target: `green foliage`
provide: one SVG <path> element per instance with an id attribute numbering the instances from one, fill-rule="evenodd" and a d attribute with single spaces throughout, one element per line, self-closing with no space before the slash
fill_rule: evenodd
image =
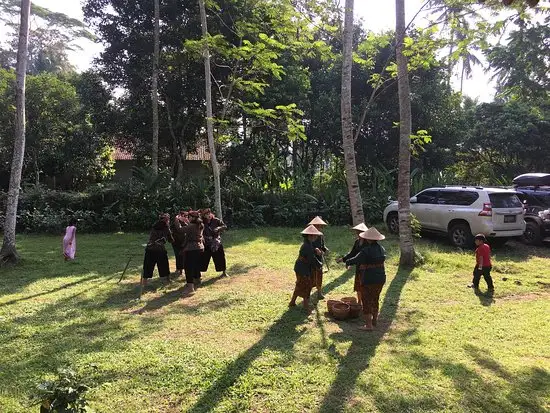
<path id="1" fill-rule="evenodd" d="M 36 390 L 36 394 L 33 398 L 33 404 L 41 404 L 40 413 L 85 413 L 90 411 L 88 405 L 85 394 L 90 389 L 83 382 L 81 378 L 71 369 L 68 368 L 58 369 L 58 377 L 52 381 L 46 381 L 38 385 Z"/>

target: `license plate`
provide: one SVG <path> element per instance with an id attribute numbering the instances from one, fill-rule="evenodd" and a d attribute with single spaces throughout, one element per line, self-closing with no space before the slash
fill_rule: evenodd
<path id="1" fill-rule="evenodd" d="M 504 218 L 504 223 L 515 223 L 516 221 L 516 215 L 505 215 Z"/>

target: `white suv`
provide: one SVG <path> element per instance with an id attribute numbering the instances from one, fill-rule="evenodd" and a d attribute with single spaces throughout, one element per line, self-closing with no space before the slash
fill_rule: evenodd
<path id="1" fill-rule="evenodd" d="M 416 217 L 422 226 L 422 230 L 447 234 L 453 245 L 464 248 L 472 246 L 475 234 L 484 234 L 494 244 L 504 244 L 509 238 L 522 236 L 526 226 L 524 219 L 524 208 L 515 191 L 507 189 L 458 186 L 449 186 L 438 188 L 430 188 L 423 191 L 411 198 L 411 211 Z M 384 220 L 390 232 L 397 233 L 399 229 L 398 212 L 398 203 L 394 201 L 387 206 L 384 212 Z"/>

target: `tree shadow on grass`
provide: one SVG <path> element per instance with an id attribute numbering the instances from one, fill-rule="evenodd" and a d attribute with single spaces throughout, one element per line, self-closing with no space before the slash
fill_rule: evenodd
<path id="1" fill-rule="evenodd" d="M 252 364 L 264 351 L 268 349 L 289 354 L 293 351 L 295 344 L 307 329 L 298 327 L 308 320 L 308 314 L 299 307 L 295 307 L 288 310 L 272 325 L 262 339 L 252 346 L 228 366 L 223 373 L 208 389 L 192 407 L 187 411 L 191 413 L 208 412 L 212 410 L 221 403 L 231 388 L 248 369 Z M 337 286 L 342 284 L 351 278 L 351 272 L 348 271 L 325 286 L 325 291 L 330 291 Z"/>
<path id="2" fill-rule="evenodd" d="M 503 412 L 515 411 L 534 413 L 540 413 L 547 412 L 547 397 L 550 391 L 550 373 L 542 368 L 534 367 L 525 368 L 513 373 L 509 371 L 497 361 L 491 358 L 488 351 L 471 345 L 466 345 L 465 350 L 471 357 L 477 368 L 473 368 L 464 363 L 446 360 L 444 355 L 439 358 L 427 356 L 418 352 L 408 352 L 401 356 L 403 364 L 416 371 L 421 371 L 428 375 L 430 371 L 437 371 L 450 379 L 452 384 L 459 393 L 459 404 L 464 411 Z M 383 412 L 404 411 L 414 411 L 417 405 L 416 395 L 402 398 L 396 402 L 393 394 L 388 395 L 381 392 L 374 391 L 374 397 L 379 411 Z M 418 407 L 430 407 L 434 410 L 445 410 L 448 406 L 448 400 L 438 400 L 438 395 L 434 394 L 432 398 L 426 399 L 423 405 Z M 487 378 L 492 375 L 497 377 Z"/>
<path id="3" fill-rule="evenodd" d="M 411 273 L 410 269 L 400 268 L 387 289 L 380 311 L 378 330 L 372 332 L 358 333 L 350 335 L 346 333 L 346 336 L 350 337 L 352 341 L 350 346 L 346 355 L 340 362 L 336 376 L 329 390 L 321 404 L 320 412 L 331 413 L 337 411 L 341 411 L 349 400 L 353 392 L 357 380 L 361 373 L 367 369 L 371 360 L 375 354 L 377 347 L 380 343 L 387 332 L 397 312 L 399 299 L 402 291 Z"/>

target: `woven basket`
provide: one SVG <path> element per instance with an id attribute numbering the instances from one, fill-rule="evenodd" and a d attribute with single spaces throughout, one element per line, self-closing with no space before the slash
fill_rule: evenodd
<path id="1" fill-rule="evenodd" d="M 350 318 L 358 318 L 362 310 L 362 306 L 359 304 L 350 304 Z"/>
<path id="2" fill-rule="evenodd" d="M 341 303 L 341 301 L 337 300 L 328 300 L 327 303 L 327 309 L 330 314 L 334 313 L 333 312 L 333 306 L 338 303 Z"/>
<path id="3" fill-rule="evenodd" d="M 343 302 L 339 303 L 337 303 L 333 305 L 332 310 L 333 317 L 339 320 L 344 320 L 348 318 L 350 313 L 350 306 L 347 304 Z"/>
<path id="4" fill-rule="evenodd" d="M 353 304 L 357 304 L 357 299 L 354 297 L 345 297 L 341 299 L 341 301 L 350 305 Z"/>

